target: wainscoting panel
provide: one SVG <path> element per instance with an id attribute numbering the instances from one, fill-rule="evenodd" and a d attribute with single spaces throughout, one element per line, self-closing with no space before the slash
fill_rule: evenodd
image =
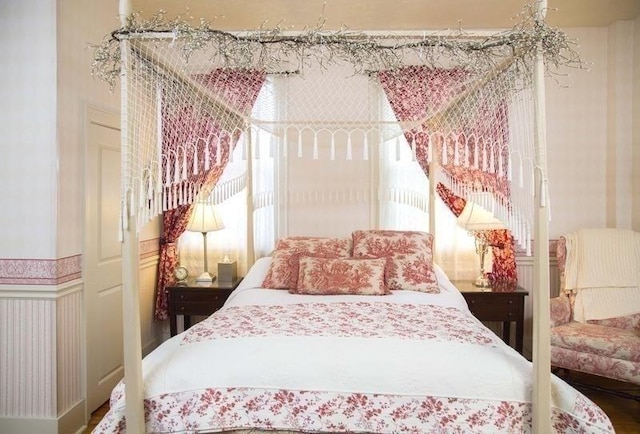
<path id="1" fill-rule="evenodd" d="M 58 387 L 57 394 L 58 403 L 57 408 L 58 414 L 62 414 L 73 407 L 84 398 L 82 379 L 83 375 L 83 332 L 84 328 L 82 284 L 77 284 L 72 291 L 68 291 L 57 300 L 57 349 L 58 353 L 57 362 Z"/>
<path id="2" fill-rule="evenodd" d="M 140 297 L 141 329 L 142 351 L 143 357 L 157 347 L 161 342 L 161 333 L 160 329 L 161 323 L 154 320 L 155 294 L 159 257 L 156 250 L 154 256 L 150 256 L 140 260 L 140 281 L 139 285 Z"/>
<path id="3" fill-rule="evenodd" d="M 0 298 L 0 346 L 3 350 L 0 354 L 0 417 L 29 418 L 55 418 L 57 414 L 56 397 L 56 353 L 55 342 L 56 320 L 56 300 Z"/>
<path id="4" fill-rule="evenodd" d="M 532 299 L 535 295 L 536 290 L 533 283 L 534 277 L 534 258 L 523 255 L 518 255 L 516 259 L 517 264 L 518 280 L 519 285 L 529 291 L 529 295 L 525 299 L 525 315 L 524 338 L 523 352 L 526 357 L 530 358 L 532 353 L 533 308 L 533 303 Z M 555 258 L 555 253 L 550 256 L 550 297 L 554 297 L 558 295 L 559 291 L 559 279 L 557 266 L 557 262 Z"/>

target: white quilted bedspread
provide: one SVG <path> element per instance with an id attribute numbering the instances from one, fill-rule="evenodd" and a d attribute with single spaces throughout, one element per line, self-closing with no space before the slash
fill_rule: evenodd
<path id="1" fill-rule="evenodd" d="M 400 291 L 388 296 L 306 296 L 259 288 L 265 264 L 258 263 L 221 310 L 204 321 L 166 342 L 144 360 L 147 432 L 212 432 L 251 428 L 263 430 L 278 429 L 305 432 L 461 432 L 468 433 L 529 432 L 531 428 L 531 364 L 504 343 L 470 314 L 461 295 L 441 274 L 441 294 Z M 556 432 L 614 432 L 603 412 L 575 390 L 554 377 L 552 423 Z M 113 391 L 110 411 L 95 432 L 108 433 L 125 431 L 123 384 Z"/>

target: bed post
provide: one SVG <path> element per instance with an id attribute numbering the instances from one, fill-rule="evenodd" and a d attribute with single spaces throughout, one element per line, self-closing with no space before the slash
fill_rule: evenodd
<path id="1" fill-rule="evenodd" d="M 124 231 L 122 280 L 123 308 L 124 370 L 126 409 L 126 420 L 127 432 L 134 433 L 144 433 L 145 427 L 143 405 L 143 397 L 141 335 L 139 296 L 139 262 L 138 239 L 136 232 L 136 217 L 129 217 L 128 228 Z"/>
<path id="2" fill-rule="evenodd" d="M 435 156 L 432 156 L 431 160 L 429 163 L 429 232 L 432 236 L 432 254 L 435 254 L 436 250 L 436 225 L 435 212 L 436 190 L 436 178 L 435 173 L 437 169 L 437 165 L 435 161 Z M 431 146 L 431 143 L 428 145 Z"/>
<path id="3" fill-rule="evenodd" d="M 247 218 L 247 270 L 254 264 L 255 260 L 254 231 L 254 223 L 253 218 L 254 214 L 253 193 L 253 167 L 252 160 L 253 156 L 251 127 L 247 125 L 246 135 L 247 157 L 247 167 L 246 196 Z"/>
<path id="4" fill-rule="evenodd" d="M 549 216 L 546 197 L 548 192 L 546 136 L 545 80 L 544 57 L 540 42 L 536 52 L 533 74 L 534 86 L 534 117 L 535 151 L 535 224 L 534 249 L 533 344 L 533 394 L 532 398 L 533 410 L 533 433 L 545 433 L 550 432 L 550 383 L 551 379 L 550 368 L 550 305 L 549 282 L 549 243 L 548 226 Z M 546 13 L 547 0 L 537 0 L 536 18 L 543 21 Z"/>
<path id="5" fill-rule="evenodd" d="M 123 215 L 122 223 L 127 222 L 123 232 L 122 262 L 123 332 L 124 369 L 126 413 L 125 411 L 127 433 L 141 433 L 145 431 L 143 399 L 141 333 L 139 296 L 139 243 L 135 216 Z M 126 79 L 128 42 L 124 39 L 121 43 L 122 68 L 123 74 L 121 78 L 121 150 L 124 160 L 128 149 L 127 118 L 127 92 Z M 126 20 L 131 12 L 131 6 L 129 0 L 119 0 L 119 13 L 122 27 L 126 26 Z"/>

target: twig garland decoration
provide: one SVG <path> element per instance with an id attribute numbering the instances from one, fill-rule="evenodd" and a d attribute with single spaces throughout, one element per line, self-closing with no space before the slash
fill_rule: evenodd
<path id="1" fill-rule="evenodd" d="M 515 71 L 528 71 L 539 43 L 543 49 L 547 74 L 559 76 L 563 67 L 585 69 L 576 48 L 577 43 L 560 30 L 549 26 L 545 21 L 537 18 L 533 6 L 529 5 L 522 10 L 520 22 L 510 29 L 484 37 L 475 36 L 460 29 L 446 31 L 441 34 L 412 37 L 391 34 L 383 35 L 354 31 L 344 26 L 335 31 L 324 30 L 325 20 L 320 19 L 316 26 L 294 34 L 279 26 L 269 29 L 262 26 L 257 31 L 234 33 L 213 28 L 207 20 L 201 19 L 198 26 L 193 26 L 184 18 L 166 19 L 166 11 L 159 11 L 148 20 L 140 19 L 138 14 L 132 14 L 127 18 L 126 25 L 114 31 L 100 44 L 94 47 L 93 75 L 109 83 L 112 88 L 120 78 L 120 41 L 124 39 L 170 38 L 179 49 L 186 64 L 195 52 L 206 52 L 212 64 L 219 68 L 257 69 L 272 73 L 279 73 L 287 69 L 303 70 L 311 63 L 325 67 L 340 62 L 351 64 L 355 74 L 386 70 L 394 70 L 412 64 L 440 67 L 454 63 L 476 73 L 485 73 L 493 69 L 506 57 L 512 57 Z"/>

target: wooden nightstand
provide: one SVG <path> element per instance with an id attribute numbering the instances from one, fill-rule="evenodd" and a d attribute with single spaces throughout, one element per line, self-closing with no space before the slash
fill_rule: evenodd
<path id="1" fill-rule="evenodd" d="M 493 288 L 479 288 L 474 286 L 472 281 L 454 280 L 453 283 L 460 291 L 466 300 L 470 310 L 480 321 L 495 321 L 502 322 L 502 337 L 505 342 L 509 343 L 510 339 L 510 328 L 511 322 L 515 322 L 516 328 L 516 336 L 515 349 L 522 354 L 523 348 L 524 322 L 524 297 L 528 295 L 528 291 L 515 284 L 498 285 Z"/>
<path id="2" fill-rule="evenodd" d="M 171 286 L 167 287 L 169 303 L 170 334 L 174 337 L 177 333 L 177 315 L 183 315 L 184 323 L 184 330 L 188 329 L 191 325 L 191 315 L 203 315 L 207 316 L 211 314 L 222 307 L 231 293 L 238 285 L 242 279 L 240 278 L 230 283 L 220 282 L 217 280 L 207 285 L 198 284 L 194 280 L 190 280 L 185 283 L 176 283 Z"/>

